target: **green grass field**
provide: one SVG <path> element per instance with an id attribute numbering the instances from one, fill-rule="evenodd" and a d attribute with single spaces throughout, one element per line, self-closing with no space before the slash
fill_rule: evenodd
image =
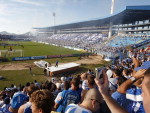
<path id="1" fill-rule="evenodd" d="M 14 44 L 17 44 L 25 46 L 24 47 L 24 48 L 21 46 L 12 46 L 13 51 L 15 49 L 19 49 L 23 50 L 25 58 L 27 56 L 37 56 L 52 55 L 58 55 L 62 54 L 60 55 L 69 54 L 73 54 L 82 53 L 79 51 L 77 51 L 65 48 L 59 47 L 58 47 L 51 45 L 44 44 L 33 42 L 12 42 L 14 41 L 7 42 L 9 41 L 6 42 L 6 41 L 2 43 Z M 11 47 L 10 46 L 6 46 L 4 49 L 4 46 L 0 46 L 0 50 L 7 50 Z M 14 53 L 11 55 L 9 56 L 12 57 L 18 56 L 18 54 L 17 52 L 15 56 L 15 53 Z M 1 44 L 2 42 L 0 42 Z"/>
<path id="2" fill-rule="evenodd" d="M 2 76 L 5 78 L 1 80 L 0 81 L 0 90 L 3 90 L 4 87 L 10 87 L 11 84 L 14 84 L 18 86 L 19 84 L 23 84 L 24 85 L 28 82 L 32 82 L 35 80 L 37 80 L 39 82 L 45 81 L 48 79 L 44 76 L 43 71 L 43 69 L 36 67 L 35 68 L 34 66 L 33 71 L 34 76 L 29 74 L 29 69 L 19 70 L 13 70 L 9 71 L 5 70 L 0 70 L 0 76 Z M 49 45 L 41 44 L 33 42 L 4 42 L 6 43 L 15 44 L 19 44 L 24 46 L 24 48 L 17 46 L 13 47 L 13 49 L 23 49 L 24 51 L 24 56 L 34 56 L 51 55 L 55 55 L 72 54 L 81 53 L 81 52 L 68 49 L 60 47 L 57 47 Z M 95 65 L 82 65 L 81 68 L 73 73 L 69 74 L 65 74 L 65 76 L 76 76 L 81 73 L 86 71 L 90 68 L 91 69 L 95 69 L 93 68 L 101 66 L 107 63 L 105 62 L 101 63 L 103 64 Z M 23 63 L 27 63 L 33 65 L 33 62 L 36 60 L 30 60 L 26 61 L 18 61 L 4 62 L 2 63 L 1 61 L 0 65 L 8 64 Z M 60 58 L 58 59 L 60 63 L 72 62 L 78 60 L 78 57 L 65 57 L 67 58 L 60 59 Z M 43 59 L 46 61 L 53 63 L 55 63 L 56 59 L 54 58 L 50 59 Z M 0 50 L 6 49 L 6 50 L 10 48 L 8 47 L 4 48 L 3 46 L 0 46 Z"/>

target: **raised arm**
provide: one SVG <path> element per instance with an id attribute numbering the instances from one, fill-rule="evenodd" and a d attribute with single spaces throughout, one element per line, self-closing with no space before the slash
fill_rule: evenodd
<path id="1" fill-rule="evenodd" d="M 106 74 L 103 70 L 103 81 L 101 81 L 97 79 L 95 79 L 95 83 L 97 84 L 99 90 L 103 97 L 105 101 L 112 113 L 127 113 L 127 111 L 123 108 L 109 95 L 108 88 L 108 82 L 109 84 L 108 79 Z"/>
<path id="2" fill-rule="evenodd" d="M 143 75 L 146 70 L 145 69 L 142 69 L 138 70 L 134 75 L 133 73 L 133 77 L 132 77 L 124 82 L 124 83 L 121 84 L 117 90 L 118 92 L 122 94 L 126 94 L 127 89 L 136 81 L 144 76 L 145 75 Z"/>

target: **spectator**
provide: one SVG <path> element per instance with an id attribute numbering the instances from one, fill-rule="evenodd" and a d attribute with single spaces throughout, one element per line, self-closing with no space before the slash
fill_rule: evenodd
<path id="1" fill-rule="evenodd" d="M 11 106 L 9 107 L 9 111 L 13 113 L 18 113 L 18 110 L 20 106 L 24 104 L 27 100 L 27 96 L 21 92 L 16 92 L 13 96 L 11 102 Z"/>
<path id="2" fill-rule="evenodd" d="M 31 101 L 32 107 L 31 105 L 32 113 L 50 113 L 52 111 L 54 104 L 54 97 L 52 93 L 49 92 L 51 91 L 45 90 L 38 90 L 34 92 L 33 92 L 31 96 Z"/>
<path id="3" fill-rule="evenodd" d="M 56 61 L 55 67 L 58 67 L 58 58 Z"/>
<path id="4" fill-rule="evenodd" d="M 38 80 L 34 80 L 34 85 L 40 87 L 40 83 L 38 82 L 36 81 Z"/>
<path id="5" fill-rule="evenodd" d="M 72 103 L 78 104 L 79 103 L 81 98 L 77 91 L 78 87 L 79 89 L 79 84 L 80 82 L 77 78 L 73 78 L 71 82 L 71 88 L 67 91 L 63 91 L 62 93 L 62 97 L 59 102 L 55 104 L 55 108 L 57 108 L 57 110 L 55 111 L 59 112 L 64 113 L 65 111 L 66 106 Z"/>
<path id="6" fill-rule="evenodd" d="M 83 90 L 88 89 L 87 78 L 88 74 L 86 73 L 82 73 L 84 74 L 81 74 L 82 85 L 82 89 L 85 89 Z"/>
<path id="7" fill-rule="evenodd" d="M 117 103 L 114 99 L 113 101 L 113 97 L 112 99 L 111 96 L 109 94 L 108 86 L 109 84 L 107 76 L 105 72 L 103 70 L 103 82 L 97 79 L 95 79 L 95 81 L 101 94 L 105 101 L 112 113 L 127 113 L 127 111 L 118 104 Z"/>
<path id="8" fill-rule="evenodd" d="M 3 110 L 0 110 L 4 113 L 12 113 L 9 111 L 10 103 L 10 98 L 8 97 L 7 96 L 4 100 L 4 105 L 0 108 Z"/>
<path id="9" fill-rule="evenodd" d="M 70 88 L 70 82 L 66 81 L 64 82 L 64 90 L 62 92 L 58 93 L 58 94 L 55 100 L 55 106 L 57 106 L 57 103 L 60 101 L 61 98 L 64 98 L 62 97 L 62 92 L 67 91 Z M 55 108 L 56 108 L 56 107 Z"/>
<path id="10" fill-rule="evenodd" d="M 84 90 L 82 90 L 81 99 L 81 103 L 84 98 L 86 94 L 89 89 L 96 88 L 94 78 L 96 77 L 93 75 L 88 75 L 87 78 L 87 82 L 88 88 Z"/>
<path id="11" fill-rule="evenodd" d="M 82 103 L 77 105 L 78 104 L 71 104 L 66 107 L 65 113 L 90 113 L 95 112 L 100 110 L 100 104 L 102 101 L 102 97 L 100 95 L 99 91 L 93 88 L 91 89 L 87 92 L 85 97 Z"/>
<path id="12" fill-rule="evenodd" d="M 20 107 L 18 111 L 18 113 L 32 113 L 31 108 L 31 101 L 30 103 L 31 94 L 35 91 L 39 89 L 39 87 L 35 85 L 31 84 L 33 85 L 31 85 L 28 87 L 27 88 L 27 94 L 29 97 L 29 101 L 21 106 Z"/>
<path id="13" fill-rule="evenodd" d="M 8 96 L 4 93 L 3 92 L 0 96 L 0 109 L 4 104 L 4 99 Z"/>

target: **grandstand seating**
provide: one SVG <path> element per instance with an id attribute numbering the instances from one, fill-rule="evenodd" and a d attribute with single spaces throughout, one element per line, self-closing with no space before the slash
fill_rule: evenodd
<path id="1" fill-rule="evenodd" d="M 137 42 L 143 39 L 141 38 L 143 37 L 135 37 L 121 36 L 116 36 L 113 40 L 109 41 L 106 45 L 108 45 L 112 47 L 127 47 L 125 46 L 136 44 L 136 42 Z"/>

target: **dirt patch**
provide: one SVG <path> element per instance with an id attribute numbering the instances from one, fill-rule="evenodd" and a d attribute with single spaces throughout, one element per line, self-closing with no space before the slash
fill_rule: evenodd
<path id="1" fill-rule="evenodd" d="M 36 66 L 26 63 L 19 63 L 13 64 L 9 63 L 11 64 L 6 64 L 0 65 L 0 70 L 19 70 L 28 69 L 30 67 L 28 66 L 34 67 Z"/>
<path id="2" fill-rule="evenodd" d="M 33 63 L 32 65 L 28 63 L 14 63 L 16 64 L 9 63 L 11 64 L 6 64 L 0 65 L 0 70 L 19 70 L 28 69 L 30 65 L 32 67 L 36 67 Z M 75 62 L 75 63 L 82 64 L 97 64 L 101 63 L 102 59 L 102 57 L 98 55 L 96 56 L 92 56 L 81 58 L 80 60 L 76 61 Z M 56 64 L 51 64 L 54 65 Z"/>
<path id="3" fill-rule="evenodd" d="M 75 61 L 75 63 L 82 64 L 100 64 L 102 60 L 102 57 L 98 55 L 94 55 L 96 56 L 91 56 L 82 58 L 81 60 Z"/>

